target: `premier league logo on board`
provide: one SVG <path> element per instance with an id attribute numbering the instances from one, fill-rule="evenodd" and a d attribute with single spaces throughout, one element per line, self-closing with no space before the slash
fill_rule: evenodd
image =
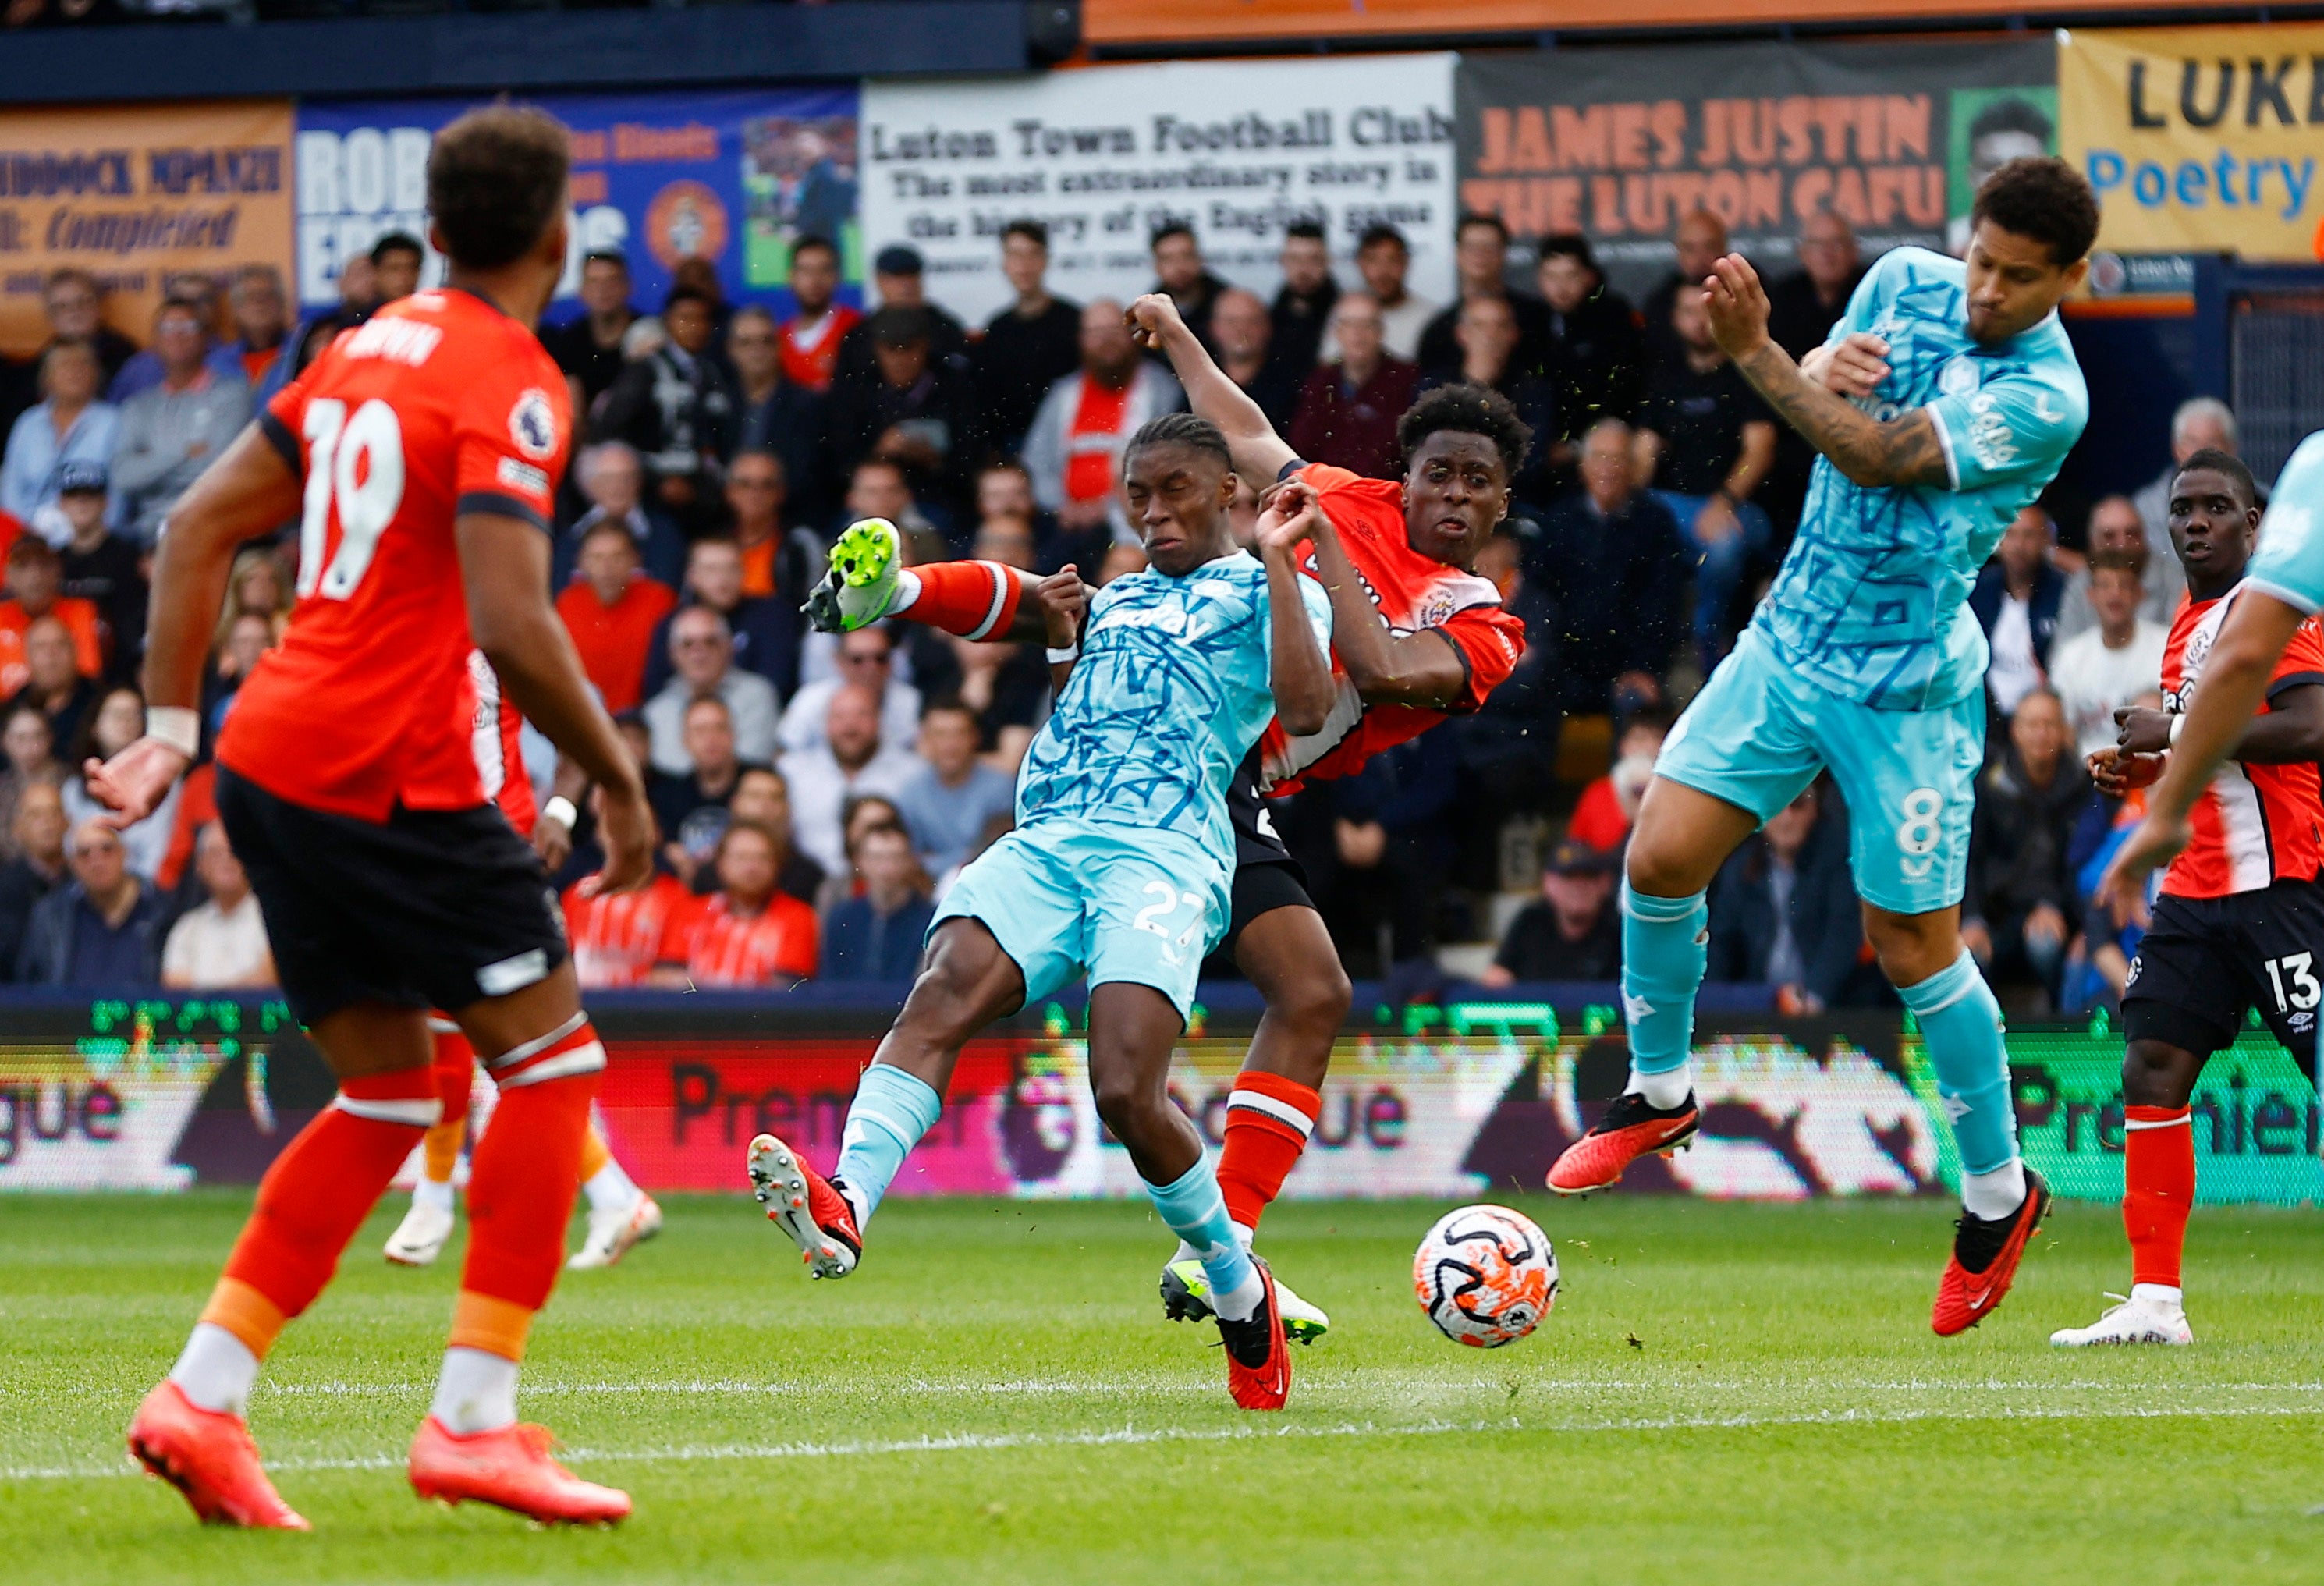
<path id="1" fill-rule="evenodd" d="M 530 456 L 542 460 L 552 456 L 557 448 L 558 435 L 554 410 L 548 393 L 537 388 L 529 388 L 521 394 L 509 417 L 509 430 L 516 445 Z"/>

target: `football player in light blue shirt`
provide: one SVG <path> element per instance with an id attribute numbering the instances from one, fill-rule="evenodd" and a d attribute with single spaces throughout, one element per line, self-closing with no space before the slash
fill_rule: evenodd
<path id="1" fill-rule="evenodd" d="M 1974 578 L 2014 515 L 2051 481 L 2087 421 L 2087 392 L 2055 309 L 2083 280 L 2099 216 L 2089 185 L 2062 161 L 2025 158 L 2001 167 L 1978 191 L 1965 262 L 1908 247 L 1888 253 L 1866 275 L 1829 345 L 1798 365 L 1767 336 L 1768 301 L 1750 264 L 1729 254 L 1705 284 L 1714 336 L 1766 402 L 1819 452 L 1800 529 L 1767 600 L 1667 740 L 1628 849 L 1623 901 L 1625 1000 L 1633 1065 L 1630 1087 L 1551 1170 L 1550 1187 L 1572 1194 L 1610 1185 L 1637 1157 L 1684 1144 L 1700 1122 L 1688 1070 L 1694 998 L 1705 969 L 1706 887 L 1731 851 L 1828 768 L 1850 811 L 1852 866 L 1871 945 L 1916 1019 L 1960 1151 L 1965 1211 L 1931 1323 L 1947 1336 L 1981 1321 L 2006 1292 L 2050 1197 L 2017 1158 L 1999 1009 L 1959 929 L 1975 777 L 1983 761 L 1985 638 L 1965 604 Z"/>
<path id="2" fill-rule="evenodd" d="M 1315 493 L 1300 482 L 1285 486 L 1259 521 L 1259 556 L 1237 549 L 1227 512 L 1235 490 L 1227 440 L 1213 423 L 1176 413 L 1142 427 L 1123 454 L 1124 493 L 1150 567 L 1110 583 L 1092 599 L 1079 648 L 1053 630 L 1050 661 L 1072 669 L 1019 773 L 1016 828 L 966 867 L 939 906 L 918 980 L 852 1103 L 837 1165 L 827 1180 L 773 1136 L 752 1141 L 749 1167 L 760 1196 L 819 1277 L 843 1277 L 857 1264 L 864 1226 L 911 1147 L 936 1122 L 944 1090 L 964 1045 L 990 1024 L 1086 973 L 1090 985 L 1088 1066 L 1101 1119 L 1127 1149 L 1162 1219 L 1202 1259 L 1229 1360 L 1230 1392 L 1244 1408 L 1280 1408 L 1289 1383 L 1288 1354 L 1271 1278 L 1236 1238 L 1201 1138 L 1167 1093 L 1168 1065 L 1195 991 L 1199 964 L 1227 927 L 1235 847 L 1225 799 L 1230 779 L 1272 717 L 1295 735 L 1319 731 L 1334 703 L 1328 594 L 1296 570 L 1296 550 L 1316 525 Z"/>

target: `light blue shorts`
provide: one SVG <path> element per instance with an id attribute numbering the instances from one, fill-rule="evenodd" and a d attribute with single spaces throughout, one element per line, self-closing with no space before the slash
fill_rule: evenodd
<path id="1" fill-rule="evenodd" d="M 1976 778 L 1983 761 L 1986 715 L 1981 688 L 1951 704 L 1921 711 L 1880 710 L 1817 687 L 1785 667 L 1757 628 L 1748 628 L 1674 727 L 1655 766 L 1656 774 L 1741 807 L 1765 821 L 1797 797 L 1824 767 L 1831 769 L 1850 816 L 1850 868 L 1862 899 L 1894 914 L 1922 914 L 1957 905 L 1963 898 Z"/>
<path id="2" fill-rule="evenodd" d="M 1023 973 L 1028 1005 L 1086 974 L 1091 986 L 1122 981 L 1153 987 L 1169 998 L 1185 1019 L 1193 1006 L 1201 963 L 1224 933 L 1229 917 L 1231 872 L 1196 840 L 1164 830 L 1052 820 L 1010 831 L 964 869 L 943 899 L 930 926 L 931 936 L 949 917 L 973 917 L 985 926 Z"/>

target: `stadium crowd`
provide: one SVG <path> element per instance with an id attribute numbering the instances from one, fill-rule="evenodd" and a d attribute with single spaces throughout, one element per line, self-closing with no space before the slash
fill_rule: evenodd
<path id="1" fill-rule="evenodd" d="M 908 978 L 936 893 L 1010 819 L 1015 767 L 1047 710 L 1048 671 L 1037 648 L 965 641 L 904 622 L 836 638 L 810 632 L 798 611 L 838 529 L 862 515 L 897 521 L 914 559 L 971 556 L 1102 584 L 1143 565 L 1115 476 L 1129 435 L 1184 399 L 1167 365 L 1132 345 L 1118 301 L 1066 302 L 1048 290 L 1043 228 L 1020 222 L 1001 242 L 1014 304 L 974 327 L 928 298 L 915 249 L 878 251 L 872 314 L 843 303 L 837 249 L 809 235 L 790 250 L 791 314 L 733 304 L 706 261 L 688 261 L 660 303 L 641 307 L 619 253 L 586 255 L 576 315 L 542 334 L 572 389 L 577 441 L 552 554 L 557 610 L 648 772 L 663 841 L 661 875 L 643 895 L 586 900 L 571 889 L 597 859 L 586 811 L 557 876 L 586 985 L 740 987 Z M 1457 299 L 1431 303 L 1407 288 L 1407 241 L 1386 225 L 1365 233 L 1343 277 L 1319 226 L 1292 226 L 1271 301 L 1217 277 L 1184 226 L 1151 237 L 1155 281 L 1303 457 L 1393 477 L 1396 420 L 1418 392 L 1466 381 L 1506 393 L 1536 434 L 1508 524 L 1479 562 L 1529 633 L 1524 661 L 1485 706 L 1277 809 L 1351 972 L 1422 996 L 1446 980 L 1609 982 L 1619 970 L 1612 895 L 1628 827 L 1678 706 L 1729 646 L 1795 530 L 1812 461 L 1716 347 L 1693 281 L 1728 245 L 1720 221 L 1698 211 L 1679 228 L 1675 268 L 1635 306 L 1608 286 L 1584 236 L 1540 238 L 1522 281 L 1499 220 L 1465 216 L 1456 228 Z M 105 324 L 97 281 L 61 270 L 44 293 L 51 338 L 34 360 L 0 370 L 0 532 L 6 576 L 0 621 L 0 977 L 62 985 L 264 985 L 272 973 L 264 935 L 198 770 L 147 821 L 116 834 L 100 822 L 78 768 L 134 736 L 149 557 L 172 502 L 273 392 L 381 304 L 419 289 L 426 256 L 416 237 L 392 233 L 342 272 L 338 306 L 300 321 L 272 269 L 173 282 L 142 349 Z M 2092 791 L 2080 755 L 2113 738 L 2112 710 L 2153 691 L 2165 627 L 2184 585 L 2163 520 L 2169 466 L 2150 487 L 2081 508 L 2046 501 L 2014 523 L 1972 597 L 1991 643 L 1989 763 L 1980 782 L 1965 922 L 1969 940 L 2024 1006 L 2082 1009 L 2119 995 L 2125 938 L 2086 901 L 2121 811 Z M 1786 1010 L 1845 1006 L 1888 996 L 1865 946 L 1847 871 L 1847 816 L 1826 780 L 1739 850 L 1712 890 L 1711 979 L 1771 987 Z M 296 524 L 236 560 L 203 709 L 213 734 L 254 663 L 281 636 L 298 576 Z M 1796 356 L 1825 338 L 1866 265 L 1847 222 L 1823 211 L 1801 228 L 1796 272 L 1771 283 L 1775 337 Z M 2172 449 L 2236 448 L 2233 415 L 2208 398 L 2179 410 Z M 546 787 L 552 752 L 533 742 L 533 779 Z"/>

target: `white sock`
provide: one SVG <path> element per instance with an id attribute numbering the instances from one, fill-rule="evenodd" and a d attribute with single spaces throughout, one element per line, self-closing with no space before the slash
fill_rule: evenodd
<path id="1" fill-rule="evenodd" d="M 180 1358 L 169 1375 L 192 1403 L 206 1410 L 246 1415 L 248 1397 L 261 1367 L 258 1358 L 235 1334 L 214 1323 L 199 1323 L 194 1327 Z"/>
<path id="2" fill-rule="evenodd" d="M 889 608 L 889 615 L 900 614 L 916 604 L 922 592 L 922 583 L 916 574 L 907 568 L 898 572 L 895 595 Z"/>
<path id="3" fill-rule="evenodd" d="M 1964 1174 L 1962 1181 L 1962 1201 L 1966 1210 L 1978 1218 L 1991 1220 L 2008 1216 L 2023 1206 L 2028 1192 L 2022 1159 L 2013 1157 L 2003 1168 L 1987 1174 Z"/>
<path id="4" fill-rule="evenodd" d="M 463 1435 L 498 1429 L 514 1423 L 518 1363 L 489 1351 L 463 1347 L 450 1347 L 446 1350 L 442 1371 L 429 1413 L 449 1431 Z"/>
<path id="5" fill-rule="evenodd" d="M 1264 1282 L 1254 1267 L 1246 1279 L 1231 1290 L 1213 1296 L 1211 1302 L 1213 1313 L 1230 1321 L 1246 1321 L 1253 1315 L 1265 1297 Z"/>
<path id="6" fill-rule="evenodd" d="M 1626 1088 L 1628 1092 L 1639 1094 L 1653 1108 L 1666 1111 L 1683 1104 L 1692 1089 L 1691 1064 L 1682 1063 L 1677 1068 L 1648 1074 L 1632 1066 Z"/>
<path id="7" fill-rule="evenodd" d="M 415 1205 L 432 1207 L 448 1213 L 454 1209 L 454 1187 L 449 1179 L 439 1183 L 423 1176 L 415 1184 L 412 1199 Z"/>
<path id="8" fill-rule="evenodd" d="M 2182 1290 L 2179 1286 L 2144 1283 L 2134 1283 L 2130 1292 L 2131 1300 L 2158 1304 L 2175 1309 L 2183 1309 Z"/>
<path id="9" fill-rule="evenodd" d="M 636 1185 L 620 1166 L 609 1157 L 606 1165 L 584 1182 L 582 1188 L 593 1211 L 626 1210 L 635 1203 L 641 1192 Z"/>

